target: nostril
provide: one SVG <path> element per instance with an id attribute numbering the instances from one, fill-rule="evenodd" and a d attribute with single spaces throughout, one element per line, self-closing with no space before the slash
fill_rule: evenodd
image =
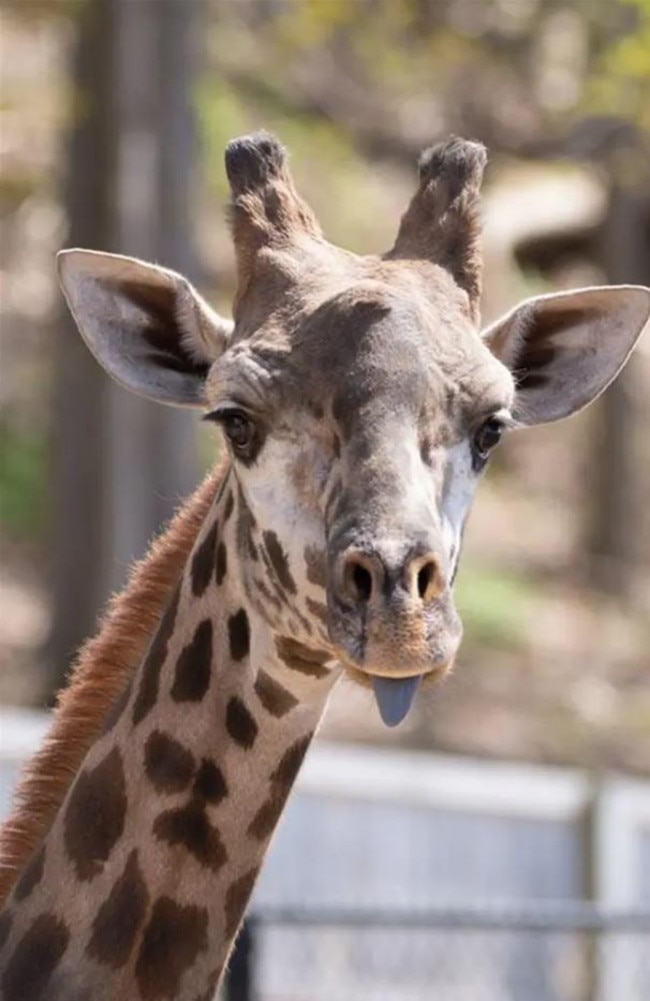
<path id="1" fill-rule="evenodd" d="M 375 559 L 373 555 L 358 550 L 354 550 L 345 554 L 342 562 L 341 587 L 341 595 L 358 605 L 365 605 L 374 600 L 381 589 L 381 565 Z"/>
<path id="2" fill-rule="evenodd" d="M 352 569 L 351 578 L 351 582 L 353 586 L 353 592 L 357 600 L 366 603 L 370 601 L 372 594 L 373 582 L 371 573 L 366 567 L 356 562 Z"/>
<path id="3" fill-rule="evenodd" d="M 432 557 L 423 562 L 417 571 L 416 578 L 416 586 L 418 595 L 421 601 L 425 603 L 431 601 L 439 595 L 441 589 L 438 564 Z"/>
<path id="4" fill-rule="evenodd" d="M 432 583 L 435 572 L 432 564 L 427 564 L 419 570 L 417 577 L 417 586 L 419 596 L 423 601 Z"/>

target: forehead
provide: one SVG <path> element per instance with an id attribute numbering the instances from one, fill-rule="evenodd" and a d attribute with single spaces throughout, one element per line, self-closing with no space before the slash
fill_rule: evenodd
<path id="1" fill-rule="evenodd" d="M 468 315 L 465 297 L 441 269 L 404 267 L 396 262 L 377 261 L 373 267 L 358 268 L 353 281 L 339 279 L 300 298 L 293 297 L 289 308 L 276 311 L 256 331 L 237 339 L 214 373 L 210 394 L 231 396 L 252 406 L 254 397 L 266 407 L 290 409 L 310 403 L 315 409 L 338 415 L 383 409 L 420 411 L 445 406 L 449 411 L 471 408 L 484 401 L 486 410 L 509 406 L 513 383 L 506 369 L 494 358 L 482 342 Z"/>

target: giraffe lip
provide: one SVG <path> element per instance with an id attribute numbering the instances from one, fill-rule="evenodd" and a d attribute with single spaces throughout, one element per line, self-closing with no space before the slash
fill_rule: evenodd
<path id="1" fill-rule="evenodd" d="M 409 712 L 422 679 L 422 675 L 400 678 L 380 676 L 375 675 L 372 680 L 374 693 L 382 720 L 388 727 L 393 727 L 401 723 Z"/>

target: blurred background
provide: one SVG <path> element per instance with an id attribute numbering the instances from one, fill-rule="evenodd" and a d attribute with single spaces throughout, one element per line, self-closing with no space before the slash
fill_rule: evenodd
<path id="1" fill-rule="evenodd" d="M 135 399 L 108 381 L 82 344 L 57 289 L 53 256 L 61 247 L 78 245 L 151 259 L 185 272 L 214 304 L 227 312 L 234 281 L 233 257 L 223 211 L 227 196 L 222 150 L 228 139 L 261 126 L 277 133 L 291 150 L 295 179 L 332 240 L 360 253 L 387 250 L 414 186 L 416 160 L 423 147 L 453 131 L 485 142 L 491 154 L 485 187 L 485 322 L 532 293 L 601 282 L 650 284 L 650 0 L 180 0 L 2 0 L 0 44 L 0 546 L 0 693 L 3 715 L 0 809 L 5 809 L 18 764 L 42 733 L 42 717 L 32 711 L 51 704 L 80 642 L 93 631 L 106 597 L 122 585 L 127 568 L 214 459 L 214 438 L 191 417 Z M 601 911 L 576 911 L 588 901 L 637 908 L 650 901 L 650 337 L 648 331 L 626 371 L 595 405 L 570 422 L 511 436 L 496 456 L 476 502 L 457 588 L 467 634 L 457 670 L 442 688 L 422 699 L 398 734 L 385 732 L 367 694 L 341 686 L 276 845 L 258 900 L 272 917 L 255 925 L 256 984 L 245 961 L 236 997 L 280 1001 L 370 1001 L 435 998 L 539 1001 L 636 1001 L 650 996 L 649 925 L 608 927 Z M 408 915 L 444 900 L 449 909 L 420 928 L 367 927 L 398 904 Z M 313 886 L 300 849 L 306 837 L 332 848 Z M 322 914 L 312 927 L 279 909 L 310 905 Z M 347 909 L 347 925 L 327 923 L 323 908 Z M 571 912 L 539 909 L 550 898 L 573 902 Z M 518 911 L 493 914 L 496 900 L 516 902 Z M 288 980 L 281 956 L 298 956 Z M 476 956 L 472 975 L 463 957 Z"/>

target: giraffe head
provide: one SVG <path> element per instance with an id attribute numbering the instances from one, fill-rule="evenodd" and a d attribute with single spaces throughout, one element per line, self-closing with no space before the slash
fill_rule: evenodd
<path id="1" fill-rule="evenodd" d="M 62 286 L 82 334 L 101 364 L 126 388 L 163 403 L 200 408 L 225 431 L 241 506 L 240 558 L 245 579 L 253 525 L 264 550 L 267 569 L 281 580 L 287 605 L 301 609 L 354 677 L 373 684 L 382 715 L 391 725 L 404 717 L 421 676 L 441 677 L 454 661 L 462 633 L 452 594 L 464 527 L 476 486 L 494 447 L 507 430 L 560 419 L 584 407 L 606 387 L 625 362 L 650 313 L 650 290 L 637 287 L 593 288 L 529 299 L 482 333 L 478 321 L 481 280 L 479 194 L 486 153 L 478 144 L 454 138 L 425 152 L 419 163 L 419 186 L 402 219 L 394 246 L 382 256 L 358 256 L 327 243 L 311 210 L 296 193 L 281 145 L 271 136 L 260 134 L 230 142 L 226 154 L 238 275 L 232 323 L 216 315 L 184 278 L 166 269 L 123 257 L 78 250 L 64 251 L 59 258 Z"/>

